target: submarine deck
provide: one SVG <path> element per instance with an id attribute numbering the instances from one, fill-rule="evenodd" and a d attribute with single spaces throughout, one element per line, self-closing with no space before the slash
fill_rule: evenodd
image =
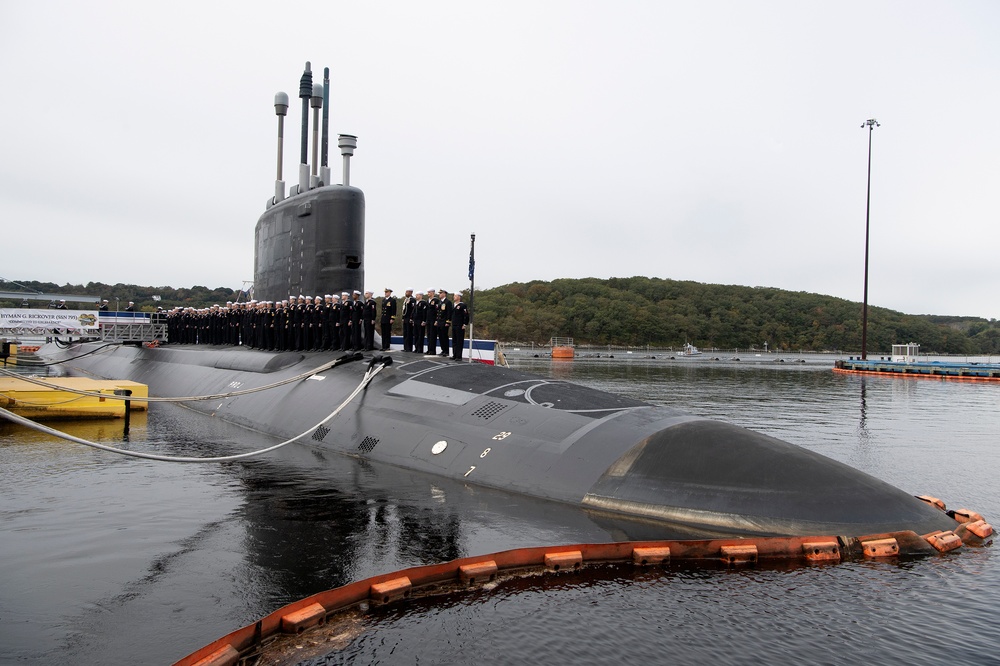
<path id="1" fill-rule="evenodd" d="M 603 513 L 666 524 L 707 527 L 722 533 L 749 533 L 761 535 L 866 534 L 909 529 L 921 534 L 946 529 L 953 521 L 940 511 L 894 487 L 849 466 L 772 437 L 688 413 L 666 405 L 654 405 L 567 382 L 505 368 L 455 362 L 395 352 L 388 355 L 394 362 L 330 421 L 323 420 L 357 385 L 376 356 L 323 369 L 339 356 L 328 353 L 272 353 L 232 348 L 119 347 L 77 358 L 81 349 L 56 352 L 78 371 L 132 379 L 148 384 L 152 394 L 164 396 L 223 396 L 217 399 L 186 403 L 195 410 L 278 437 L 302 436 L 307 445 L 362 459 L 537 498 L 572 504 Z M 236 396 L 226 392 L 256 388 L 261 391 Z"/>

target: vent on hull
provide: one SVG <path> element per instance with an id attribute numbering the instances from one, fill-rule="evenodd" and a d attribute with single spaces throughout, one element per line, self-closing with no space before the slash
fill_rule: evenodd
<path id="1" fill-rule="evenodd" d="M 363 440 L 358 447 L 358 450 L 364 453 L 370 453 L 380 441 L 379 439 L 371 436 L 366 436 Z"/>
<path id="2" fill-rule="evenodd" d="M 470 415 L 474 417 L 478 417 L 485 420 L 489 420 L 505 410 L 508 406 L 507 404 L 496 402 L 489 402 L 475 409 Z"/>

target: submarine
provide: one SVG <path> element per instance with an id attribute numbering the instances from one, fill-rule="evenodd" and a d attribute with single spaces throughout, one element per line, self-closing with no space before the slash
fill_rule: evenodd
<path id="1" fill-rule="evenodd" d="M 909 530 L 921 535 L 955 529 L 955 518 L 938 507 L 847 465 L 773 437 L 667 406 L 658 405 L 508 368 L 407 353 L 274 352 L 237 346 L 191 345 L 107 345 L 84 340 L 65 347 L 46 344 L 38 355 L 61 363 L 71 373 L 147 383 L 150 395 L 184 399 L 184 405 L 203 414 L 280 438 L 302 436 L 297 446 L 315 447 L 365 461 L 550 502 L 572 504 L 595 516 L 641 521 L 647 538 L 676 533 L 678 528 L 711 533 L 765 536 L 870 535 Z M 332 184 L 328 156 L 329 80 L 313 86 L 309 62 L 298 86 L 303 109 L 298 183 L 287 189 L 282 176 L 283 126 L 289 103 L 284 92 L 274 97 L 279 129 L 276 187 L 255 226 L 255 298 L 278 301 L 292 294 L 363 290 L 365 267 L 365 193 L 350 184 L 350 159 L 358 144 L 355 135 L 339 135 L 344 182 Z M 311 112 L 312 157 L 309 162 Z"/>

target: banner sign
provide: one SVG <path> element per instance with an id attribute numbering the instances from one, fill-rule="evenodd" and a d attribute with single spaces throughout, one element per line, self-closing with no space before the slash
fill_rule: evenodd
<path id="1" fill-rule="evenodd" d="M 0 308 L 0 333 L 10 335 L 79 335 L 97 332 L 99 328 L 97 311 L 64 310 L 60 309 L 26 309 Z"/>

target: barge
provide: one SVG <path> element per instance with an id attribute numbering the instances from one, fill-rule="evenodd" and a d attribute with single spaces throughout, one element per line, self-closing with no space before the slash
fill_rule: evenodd
<path id="1" fill-rule="evenodd" d="M 918 360 L 919 343 L 892 345 L 892 354 L 889 360 L 883 359 L 876 360 L 858 359 L 836 360 L 833 372 L 848 374 L 875 375 L 914 378 L 941 379 L 973 381 L 1000 381 L 1000 363 L 963 362 Z"/>

